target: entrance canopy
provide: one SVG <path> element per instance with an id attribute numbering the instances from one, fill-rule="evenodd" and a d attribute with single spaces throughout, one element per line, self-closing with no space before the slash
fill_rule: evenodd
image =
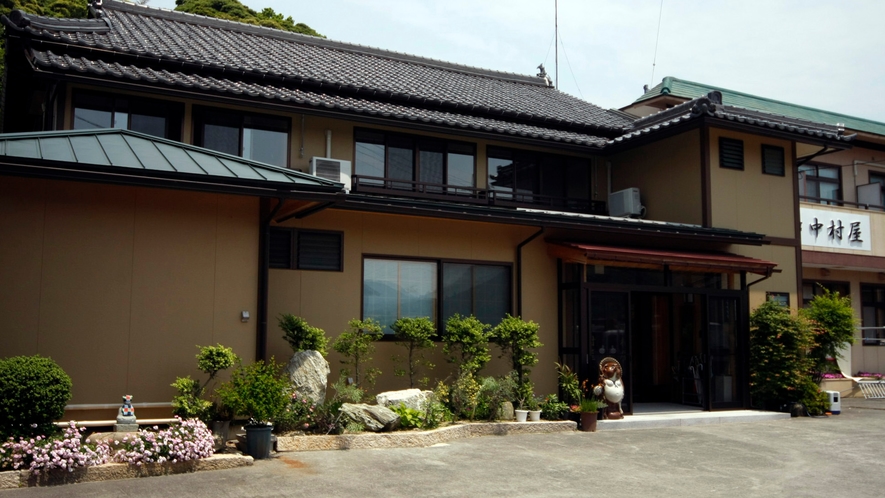
<path id="1" fill-rule="evenodd" d="M 566 262 L 597 265 L 627 266 L 662 270 L 665 265 L 674 271 L 735 273 L 744 271 L 770 277 L 777 263 L 723 252 L 697 252 L 590 245 L 580 243 L 556 242 L 548 244 L 548 253 Z"/>

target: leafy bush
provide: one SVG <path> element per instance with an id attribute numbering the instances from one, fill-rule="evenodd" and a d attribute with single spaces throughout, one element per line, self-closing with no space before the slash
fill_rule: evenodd
<path id="1" fill-rule="evenodd" d="M 433 323 L 428 317 L 412 318 L 399 318 L 392 326 L 397 344 L 406 348 L 408 353 L 407 358 L 407 370 L 400 369 L 395 372 L 397 376 L 408 374 L 410 388 L 414 388 L 419 367 L 423 365 L 428 368 L 435 366 L 424 358 L 424 350 L 435 348 L 433 338 L 437 332 Z M 427 379 L 422 382 L 426 385 Z M 394 356 L 395 361 L 399 358 Z"/>
<path id="2" fill-rule="evenodd" d="M 400 428 L 405 429 L 422 428 L 424 424 L 423 415 L 421 411 L 407 407 L 404 403 L 389 408 L 400 417 Z"/>
<path id="3" fill-rule="evenodd" d="M 281 414 L 278 415 L 274 425 L 274 431 L 279 433 L 300 430 L 304 431 L 309 430 L 314 423 L 314 414 L 317 408 L 316 404 L 309 398 L 300 395 L 295 391 L 293 391 L 287 405 Z"/>
<path id="4" fill-rule="evenodd" d="M 65 407 L 71 397 L 72 382 L 70 378 L 59 365 L 48 357 L 34 356 L 22 356 L 0 359 L 0 436 L 3 440 L 11 436 L 29 436 L 41 434 L 51 434 L 58 431 L 53 422 L 63 416 Z"/>
<path id="5" fill-rule="evenodd" d="M 569 366 L 564 364 L 555 363 L 558 376 L 558 381 L 561 392 L 563 396 L 563 401 L 569 404 L 575 404 L 579 403 L 582 396 L 582 392 L 577 373 L 573 372 Z"/>
<path id="6" fill-rule="evenodd" d="M 252 423 L 263 423 L 273 421 L 285 408 L 290 399 L 287 391 L 288 387 L 288 381 L 279 375 L 279 368 L 272 357 L 268 362 L 258 361 L 245 367 L 240 363 L 232 373 L 230 380 L 219 387 L 217 393 L 221 402 L 230 408 L 235 415 L 248 416 Z"/>
<path id="7" fill-rule="evenodd" d="M 555 393 L 550 395 L 546 396 L 540 404 L 541 414 L 542 418 L 549 420 L 559 420 L 565 417 L 569 410 L 569 406 L 567 403 L 559 401 L 558 397 Z"/>
<path id="8" fill-rule="evenodd" d="M 814 333 L 814 343 L 808 352 L 808 357 L 812 363 L 811 367 L 815 381 L 819 382 L 824 374 L 838 371 L 838 365 L 832 360 L 841 356 L 840 351 L 843 347 L 853 344 L 855 340 L 854 334 L 858 324 L 852 307 L 850 298 L 824 288 L 823 293 L 814 297 L 807 307 L 800 310 L 801 316 L 811 322 Z"/>
<path id="9" fill-rule="evenodd" d="M 0 470 L 21 470 L 26 469 L 36 473 L 44 470 L 61 469 L 73 472 L 74 468 L 105 464 L 109 458 L 110 451 L 107 443 L 91 444 L 88 439 L 86 443 L 81 442 L 81 434 L 85 429 L 78 429 L 75 422 L 71 421 L 61 437 L 47 437 L 40 435 L 33 437 L 20 437 L 16 442 L 11 438 L 0 446 Z"/>
<path id="10" fill-rule="evenodd" d="M 203 422 L 197 419 L 183 420 L 179 418 L 177 423 L 164 430 L 160 430 L 154 425 L 154 431 L 141 430 L 133 436 L 124 436 L 122 441 L 114 441 L 117 450 L 113 457 L 113 461 L 139 466 L 145 463 L 181 462 L 209 457 L 214 453 L 214 439 L 212 434 Z"/>
<path id="11" fill-rule="evenodd" d="M 178 393 L 172 399 L 173 415 L 186 419 L 193 418 L 199 418 L 204 421 L 208 421 L 221 415 L 222 408 L 203 398 L 210 383 L 214 381 L 219 371 L 231 368 L 239 359 L 231 348 L 219 344 L 215 346 L 196 346 L 200 349 L 196 356 L 198 363 L 198 369 L 209 376 L 205 383 L 201 384 L 198 380 L 192 379 L 188 376 L 183 378 L 179 376 L 172 385 Z"/>
<path id="12" fill-rule="evenodd" d="M 531 321 L 527 322 L 519 317 L 514 317 L 509 314 L 493 329 L 492 333 L 501 349 L 501 357 L 508 357 L 516 374 L 516 382 L 520 389 L 520 399 L 526 399 L 532 395 L 532 391 L 528 378 L 532 367 L 538 363 L 537 353 L 531 351 L 531 349 L 542 347 L 538 337 L 539 325 Z"/>
<path id="13" fill-rule="evenodd" d="M 444 354 L 449 355 L 449 362 L 458 363 L 459 373 L 459 378 L 465 375 L 475 376 L 491 359 L 489 351 L 488 342 L 492 338 L 491 327 L 483 323 L 473 316 L 465 317 L 455 314 L 448 319 L 442 337 Z"/>
<path id="14" fill-rule="evenodd" d="M 361 372 L 363 364 L 371 361 L 371 355 L 374 351 L 373 343 L 382 337 L 381 325 L 375 320 L 369 318 L 365 320 L 358 320 L 354 319 L 348 322 L 350 330 L 344 332 L 333 342 L 333 349 L 346 358 L 340 362 L 353 368 L 355 385 L 361 386 Z M 375 379 L 382 372 L 375 368 L 367 368 L 364 377 L 367 383 L 373 384 Z M 348 376 L 351 372 L 350 368 L 342 368 L 341 372 L 343 376 Z"/>
<path id="15" fill-rule="evenodd" d="M 814 363 L 805 354 L 814 344 L 814 334 L 808 321 L 799 316 L 793 316 L 789 309 L 769 300 L 760 306 L 750 314 L 750 389 L 753 405 L 771 410 L 778 410 L 792 402 L 802 402 L 812 414 L 821 413 L 823 395 L 809 373 Z"/>
<path id="16" fill-rule="evenodd" d="M 308 350 L 314 350 L 320 352 L 324 357 L 326 354 L 327 341 L 324 330 L 316 327 L 310 326 L 303 318 L 288 314 L 281 314 L 278 320 L 279 327 L 283 330 L 284 334 L 283 338 L 287 341 L 294 352 L 298 352 Z"/>
<path id="17" fill-rule="evenodd" d="M 480 388 L 477 403 L 477 407 L 473 415 L 474 419 L 499 420 L 501 415 L 500 410 L 502 402 L 513 400 L 517 390 L 517 384 L 514 375 L 508 375 L 499 378 L 491 377 L 484 377 L 480 379 Z"/>

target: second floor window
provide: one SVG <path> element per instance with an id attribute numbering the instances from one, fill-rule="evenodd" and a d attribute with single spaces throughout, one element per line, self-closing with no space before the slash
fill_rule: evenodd
<path id="1" fill-rule="evenodd" d="M 130 130 L 177 141 L 181 140 L 182 105 L 174 102 L 144 99 L 76 91 L 73 95 L 73 129 L 118 128 Z"/>
<path id="2" fill-rule="evenodd" d="M 840 167 L 809 164 L 799 166 L 799 193 L 803 200 L 810 202 L 817 202 L 823 204 L 840 204 L 836 201 L 841 201 L 840 176 Z"/>
<path id="3" fill-rule="evenodd" d="M 885 174 L 873 173 L 871 172 L 869 175 L 869 183 L 877 183 L 881 185 L 879 204 L 881 206 L 885 206 Z"/>
<path id="4" fill-rule="evenodd" d="M 429 138 L 387 133 L 373 130 L 357 129 L 355 133 L 355 174 L 368 178 L 360 181 L 365 184 L 382 184 L 381 178 L 404 181 L 402 182 L 386 182 L 387 187 L 412 190 L 414 183 L 425 184 L 424 189 L 428 192 L 441 191 L 443 186 L 475 187 L 475 148 L 473 144 L 447 141 Z"/>
<path id="5" fill-rule="evenodd" d="M 488 147 L 488 188 L 494 192 L 497 199 L 510 200 L 518 203 L 541 204 L 556 207 L 577 207 L 590 201 L 590 165 L 587 159 L 553 155 L 495 147 Z"/>
<path id="6" fill-rule="evenodd" d="M 288 157 L 290 120 L 284 117 L 253 114 L 194 107 L 194 141 L 196 145 L 209 149 L 281 167 L 288 167 Z"/>

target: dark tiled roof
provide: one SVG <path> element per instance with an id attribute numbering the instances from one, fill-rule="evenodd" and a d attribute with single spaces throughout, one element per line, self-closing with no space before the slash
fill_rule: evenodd
<path id="1" fill-rule="evenodd" d="M 0 134 L 0 157 L 51 163 L 62 168 L 70 167 L 123 174 L 134 174 L 144 177 L 160 176 L 198 182 L 211 182 L 286 190 L 313 190 L 338 191 L 344 189 L 342 184 L 299 172 L 132 131 L 119 129 L 101 129 L 97 130 L 74 130 L 47 132 Z"/>
<path id="2" fill-rule="evenodd" d="M 605 145 L 606 139 L 581 133 L 546 128 L 503 120 L 435 110 L 374 100 L 357 96 L 347 96 L 270 83 L 244 82 L 221 77 L 211 77 L 179 71 L 160 70 L 117 63 L 107 63 L 82 57 L 74 58 L 67 55 L 62 56 L 47 52 L 31 51 L 32 60 L 40 67 L 50 69 L 137 81 L 142 81 L 230 94 L 264 98 L 319 108 L 334 109 L 352 113 L 494 133 L 596 147 Z"/>
<path id="3" fill-rule="evenodd" d="M 486 70 L 238 23 L 110 1 L 105 1 L 102 16 L 112 28 L 108 31 L 95 22 L 96 31 L 65 27 L 65 22 L 19 13 L 5 25 L 34 37 L 86 48 L 95 48 L 110 52 L 95 57 L 97 62 L 110 63 L 114 57 L 137 56 L 140 66 L 160 70 L 174 66 L 187 71 L 239 80 L 276 80 L 278 85 L 292 88 L 296 86 L 319 87 L 338 94 L 368 98 L 495 119 L 513 120 L 539 126 L 552 126 L 586 132 L 601 131 L 613 136 L 630 125 L 631 119 L 623 114 L 603 109 L 554 89 L 541 78 Z M 66 48 L 73 55 L 75 48 Z"/>
<path id="4" fill-rule="evenodd" d="M 701 98 L 697 98 L 651 115 L 636 120 L 631 131 L 608 142 L 609 144 L 620 143 L 670 127 L 703 116 L 708 116 L 721 119 L 805 136 L 828 141 L 845 142 L 853 140 L 856 135 L 844 135 L 842 129 L 834 126 L 736 107 L 723 105 L 721 93 L 713 91 Z"/>

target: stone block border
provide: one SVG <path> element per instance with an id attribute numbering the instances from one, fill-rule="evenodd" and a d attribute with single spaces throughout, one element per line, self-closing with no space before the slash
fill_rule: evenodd
<path id="1" fill-rule="evenodd" d="M 537 434 L 576 431 L 577 423 L 573 421 L 541 421 L 524 423 L 508 422 L 467 423 L 449 426 L 429 431 L 406 431 L 386 433 L 366 433 L 341 435 L 277 436 L 277 451 L 318 451 L 327 450 L 423 447 L 458 439 L 493 435 L 530 434 Z"/>
<path id="2" fill-rule="evenodd" d="M 141 466 L 134 466 L 122 463 L 111 463 L 99 466 L 76 468 L 73 472 L 57 469 L 33 475 L 30 471 L 24 470 L 0 472 L 0 489 L 9 489 L 22 487 L 49 486 L 78 483 L 179 474 L 199 471 L 227 469 L 253 465 L 253 457 L 233 454 L 218 454 L 207 458 L 184 462 L 173 463 L 169 462 L 148 464 Z"/>

